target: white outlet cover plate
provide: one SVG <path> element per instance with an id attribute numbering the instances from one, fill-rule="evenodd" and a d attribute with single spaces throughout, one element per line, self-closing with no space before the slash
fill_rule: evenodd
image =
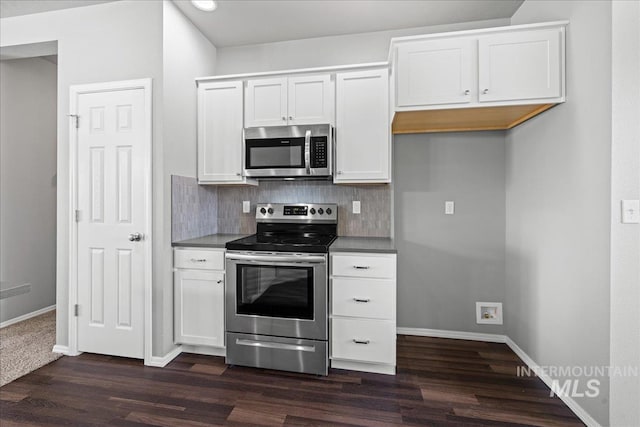
<path id="1" fill-rule="evenodd" d="M 250 213 L 251 208 L 250 205 L 250 201 L 243 201 L 243 213 Z"/>
<path id="2" fill-rule="evenodd" d="M 453 201 L 445 201 L 445 214 L 449 215 L 453 215 L 455 211 L 455 202 Z"/>
<path id="3" fill-rule="evenodd" d="M 503 316 L 502 303 L 498 302 L 476 302 L 476 320 L 477 324 L 490 324 L 503 325 Z M 488 309 L 495 310 L 495 315 L 491 318 L 483 318 L 482 313 Z"/>
<path id="4" fill-rule="evenodd" d="M 353 201 L 352 206 L 352 210 L 353 214 L 360 214 L 361 212 L 361 206 L 360 201 Z"/>

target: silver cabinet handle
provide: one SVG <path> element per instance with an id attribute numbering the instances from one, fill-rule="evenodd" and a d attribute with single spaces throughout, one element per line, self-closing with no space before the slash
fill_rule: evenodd
<path id="1" fill-rule="evenodd" d="M 237 174 L 236 172 L 236 176 L 242 176 L 242 174 L 238 172 Z"/>
<path id="2" fill-rule="evenodd" d="M 286 121 L 286 117 L 284 115 L 282 118 L 283 121 Z"/>
<path id="3" fill-rule="evenodd" d="M 220 284 L 224 281 L 220 280 L 219 280 L 215 283 Z"/>
<path id="4" fill-rule="evenodd" d="M 489 91 L 489 89 L 484 89 L 483 92 L 483 94 L 487 94 Z"/>
<path id="5" fill-rule="evenodd" d="M 470 94 L 470 90 L 468 89 L 464 91 L 464 95 L 469 95 Z"/>
<path id="6" fill-rule="evenodd" d="M 305 255 L 280 255 L 271 253 L 267 253 L 264 255 L 231 253 L 227 252 L 225 256 L 226 259 L 234 261 L 244 261 L 256 263 L 279 262 L 288 262 L 306 264 L 325 263 L 327 259 L 323 256 Z"/>
<path id="7" fill-rule="evenodd" d="M 353 342 L 356 344 L 361 344 L 366 345 L 370 344 L 370 340 L 363 340 L 353 339 Z"/>
<path id="8" fill-rule="evenodd" d="M 201 259 L 191 258 L 190 261 L 196 263 L 202 263 L 207 261 L 207 259 Z"/>
<path id="9" fill-rule="evenodd" d="M 289 116 L 289 120 L 293 120 L 293 116 Z"/>
<path id="10" fill-rule="evenodd" d="M 365 270 L 370 269 L 370 266 L 362 266 L 354 265 L 353 268 L 356 269 Z"/>
<path id="11" fill-rule="evenodd" d="M 315 352 L 315 346 L 309 346 L 289 344 L 261 341 L 256 341 L 244 339 L 236 339 L 236 344 L 243 346 L 258 347 L 275 349 L 284 350 L 303 351 L 308 352 Z"/>
<path id="12" fill-rule="evenodd" d="M 353 299 L 355 302 L 366 303 L 370 302 L 372 300 L 368 299 L 358 298 L 354 297 Z"/>
<path id="13" fill-rule="evenodd" d="M 142 234 L 137 232 L 129 234 L 128 239 L 130 241 L 141 241 L 142 239 Z"/>

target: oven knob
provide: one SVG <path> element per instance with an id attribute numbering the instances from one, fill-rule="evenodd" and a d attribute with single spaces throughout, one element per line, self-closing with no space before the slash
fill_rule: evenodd
<path id="1" fill-rule="evenodd" d="M 261 212 L 264 216 L 266 213 L 267 212 L 265 208 L 264 207 L 260 209 L 260 214 Z"/>
<path id="2" fill-rule="evenodd" d="M 310 212 L 313 216 L 316 212 L 315 208 L 311 208 L 310 211 Z"/>
<path id="3" fill-rule="evenodd" d="M 332 211 L 331 208 L 327 208 L 326 210 L 326 214 L 329 215 L 331 215 Z"/>
<path id="4" fill-rule="evenodd" d="M 318 214 L 322 215 L 324 212 L 322 208 L 319 208 L 318 210 Z"/>
<path id="5" fill-rule="evenodd" d="M 269 214 L 273 214 L 274 212 L 275 211 L 271 208 L 268 208 L 268 212 Z"/>

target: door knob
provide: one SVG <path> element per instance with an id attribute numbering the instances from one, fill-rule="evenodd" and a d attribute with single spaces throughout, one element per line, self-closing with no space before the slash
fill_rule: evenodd
<path id="1" fill-rule="evenodd" d="M 142 237 L 142 234 L 137 232 L 135 233 L 133 233 L 129 234 L 128 239 L 130 241 L 141 241 Z"/>

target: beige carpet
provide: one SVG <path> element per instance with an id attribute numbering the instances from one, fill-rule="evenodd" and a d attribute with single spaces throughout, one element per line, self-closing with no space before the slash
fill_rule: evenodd
<path id="1" fill-rule="evenodd" d="M 51 352 L 55 343 L 55 310 L 0 329 L 0 387 L 57 359 L 62 355 Z"/>

